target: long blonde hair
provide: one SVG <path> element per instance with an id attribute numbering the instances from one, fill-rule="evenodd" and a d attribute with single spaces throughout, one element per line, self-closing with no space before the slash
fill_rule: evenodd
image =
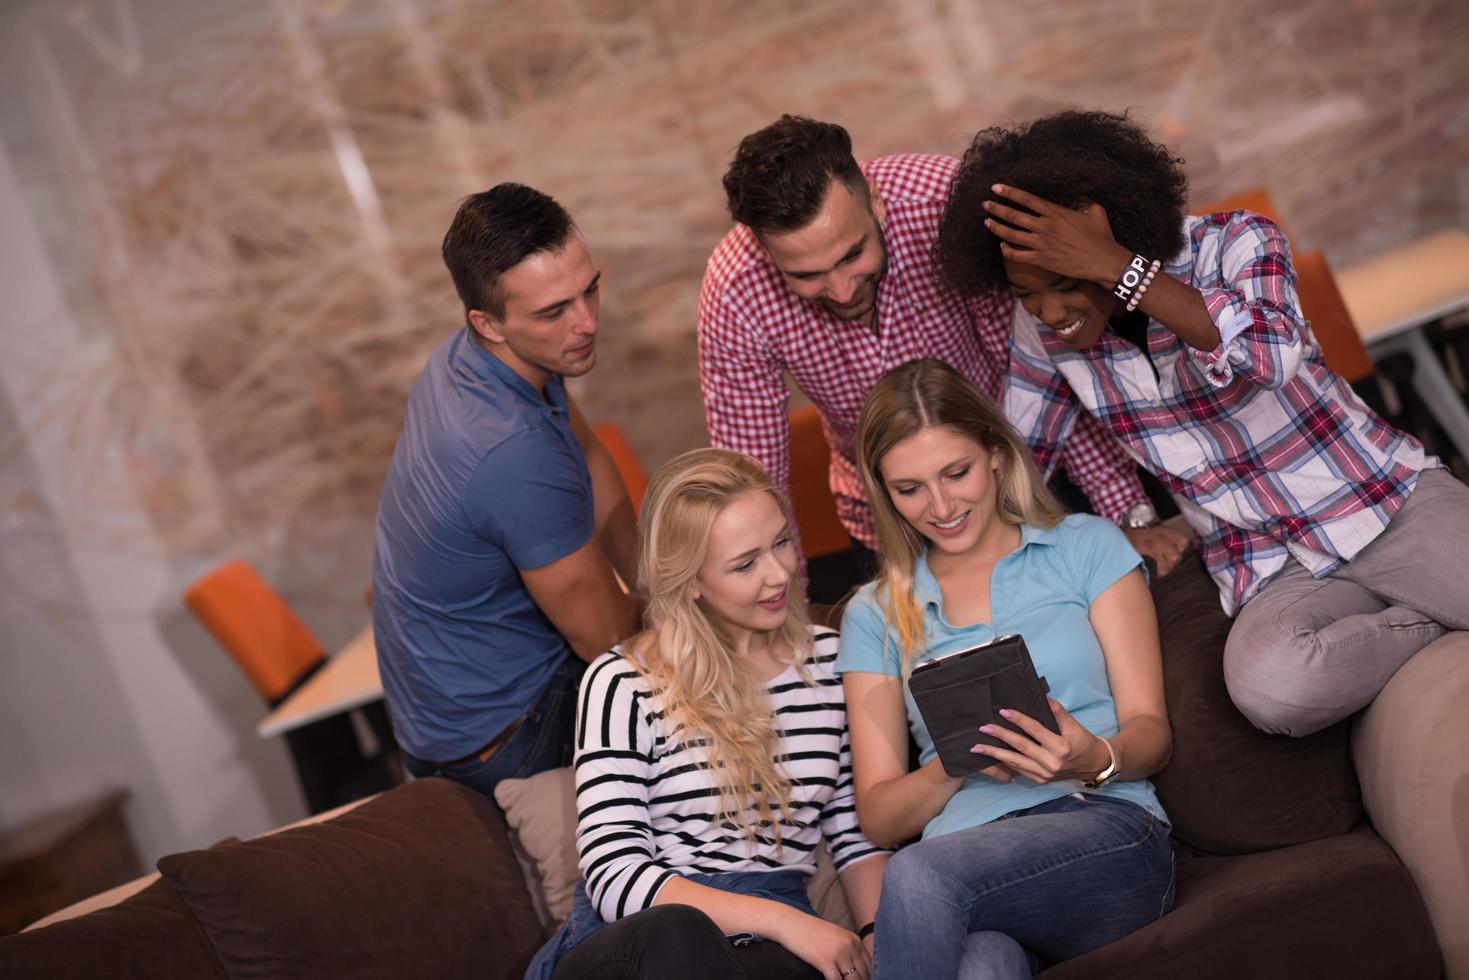
<path id="1" fill-rule="evenodd" d="M 719 819 L 733 820 L 753 842 L 757 830 L 745 816 L 752 803 L 759 815 L 759 824 L 773 826 L 777 847 L 781 837 L 778 817 L 789 817 L 790 783 L 777 757 L 779 736 L 765 690 L 747 674 L 722 626 L 694 597 L 695 579 L 708 554 L 710 531 L 720 511 L 748 491 L 768 492 L 789 520 L 790 507 L 758 464 L 748 456 L 728 450 L 700 449 L 679 455 L 654 474 L 642 506 L 640 582 L 648 597 L 648 633 L 633 646 L 643 654 L 630 659 L 662 696 L 666 718 L 677 741 L 707 744 L 709 772 L 720 787 Z M 770 634 L 772 650 L 785 652 L 809 684 L 804 668 L 812 647 L 804 598 L 797 581 L 789 593 L 784 623 Z"/>
<path id="2" fill-rule="evenodd" d="M 924 640 L 923 614 L 913 595 L 916 563 L 927 541 L 895 508 L 880 471 L 882 460 L 896 445 L 925 428 L 942 425 L 977 442 L 998 456 L 996 516 L 1009 525 L 1026 523 L 1045 528 L 1056 526 L 1066 515 L 1044 483 L 1024 442 L 990 399 L 962 374 L 943 362 L 932 358 L 910 361 L 890 371 L 870 391 L 861 414 L 858 431 L 858 464 L 874 518 L 880 561 L 877 598 L 896 633 L 905 674 Z"/>

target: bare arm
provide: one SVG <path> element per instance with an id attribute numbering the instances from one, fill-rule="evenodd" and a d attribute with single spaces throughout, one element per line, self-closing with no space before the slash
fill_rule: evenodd
<path id="1" fill-rule="evenodd" d="M 611 455 L 592 431 L 579 407 L 568 395 L 571 424 L 583 449 L 593 486 L 595 535 L 612 566 L 630 589 L 637 580 L 639 540 L 633 507 L 624 481 Z"/>
<path id="2" fill-rule="evenodd" d="M 850 865 L 838 874 L 855 924 L 860 927 L 875 920 L 881 891 L 882 879 L 889 855 L 877 854 Z M 872 939 L 870 934 L 864 942 L 870 955 L 872 949 Z"/>
<path id="3" fill-rule="evenodd" d="M 878 846 L 893 847 L 918 835 L 929 821 L 938 814 L 963 783 L 962 778 L 948 776 L 937 758 L 914 771 L 908 771 L 907 726 L 901 678 L 884 674 L 850 671 L 842 675 L 852 746 L 858 817 L 864 835 Z"/>
<path id="4" fill-rule="evenodd" d="M 1112 742 L 1118 758 L 1120 779 L 1140 779 L 1151 775 L 1165 767 L 1171 755 L 1171 728 L 1167 715 L 1156 610 L 1142 572 L 1134 570 L 1103 592 L 1092 604 L 1090 618 L 1102 646 L 1120 728 Z"/>
<path id="5" fill-rule="evenodd" d="M 577 656 L 589 662 L 637 630 L 640 617 L 640 604 L 619 586 L 596 535 L 580 548 L 565 557 L 537 569 L 521 569 L 521 577 L 535 602 L 570 645 Z"/>

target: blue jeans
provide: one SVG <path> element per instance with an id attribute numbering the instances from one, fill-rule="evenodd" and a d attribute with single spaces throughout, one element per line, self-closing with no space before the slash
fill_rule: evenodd
<path id="1" fill-rule="evenodd" d="M 419 759 L 403 752 L 404 767 L 416 778 L 437 776 L 453 780 L 474 789 L 492 800 L 495 786 L 503 779 L 528 777 L 545 770 L 571 765 L 574 749 L 576 698 L 585 663 L 574 656 L 568 656 L 527 712 L 519 728 L 486 760 L 474 758 L 450 766 Z"/>
<path id="2" fill-rule="evenodd" d="M 1143 808 L 1126 801 L 1091 794 L 1065 796 L 978 826 L 904 847 L 890 859 L 885 872 L 877 921 L 874 979 L 1026 976 L 1041 965 L 1073 957 L 1115 940 L 1160 917 L 1171 908 L 1174 896 L 1174 870 L 1167 825 Z"/>
<path id="3" fill-rule="evenodd" d="M 768 872 L 739 872 L 720 874 L 684 874 L 684 878 L 692 882 L 725 891 L 778 901 L 811 915 L 815 915 L 806 891 L 807 874 L 799 871 L 785 870 Z M 584 882 L 579 882 L 576 889 L 572 911 L 555 935 L 541 948 L 527 969 L 524 980 L 545 980 L 550 977 L 558 962 L 576 947 L 608 926 L 585 892 Z M 749 933 L 729 938 L 735 943 L 760 942 L 761 938 Z M 644 914 L 640 911 L 629 918 Z"/>

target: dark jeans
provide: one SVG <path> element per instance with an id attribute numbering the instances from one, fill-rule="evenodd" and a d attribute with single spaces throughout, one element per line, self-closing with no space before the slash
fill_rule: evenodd
<path id="1" fill-rule="evenodd" d="M 474 789 L 492 800 L 494 788 L 502 779 L 527 777 L 546 770 L 570 765 L 573 757 L 577 691 L 587 664 L 574 656 L 568 656 L 527 712 L 519 728 L 486 760 L 474 758 L 450 766 L 419 759 L 404 751 L 404 767 L 416 778 L 437 776 L 453 780 Z"/>
<path id="2" fill-rule="evenodd" d="M 697 977 L 701 980 L 816 980 L 821 974 L 779 944 L 748 934 L 728 938 L 705 913 L 690 906 L 670 905 L 647 908 L 609 924 L 603 920 L 579 882 L 569 918 L 533 959 L 525 980 L 625 980 Z M 717 889 L 774 900 L 814 915 L 806 891 L 806 875 L 796 871 L 685 875 L 688 880 Z"/>

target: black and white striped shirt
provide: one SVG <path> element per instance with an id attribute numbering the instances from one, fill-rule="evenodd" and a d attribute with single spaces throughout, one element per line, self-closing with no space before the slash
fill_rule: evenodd
<path id="1" fill-rule="evenodd" d="M 824 838 L 838 870 L 881 851 L 862 836 L 857 824 L 845 708 L 838 678 L 832 673 L 839 640 L 834 631 L 812 628 L 816 645 L 808 663 L 809 687 L 791 667 L 766 685 L 780 733 L 778 752 L 791 783 L 790 819 L 781 821 L 782 851 L 778 853 L 771 828 L 763 828 L 753 843 L 733 820 L 716 821 L 720 792 L 708 772 L 706 748 L 685 743 L 665 722 L 661 697 L 616 648 L 589 666 L 581 687 L 577 729 L 576 772 L 580 867 L 592 902 L 609 922 L 649 907 L 665 880 L 677 873 L 707 874 L 795 869 L 815 873 L 814 850 Z M 758 811 L 747 807 L 748 820 L 755 824 Z"/>

